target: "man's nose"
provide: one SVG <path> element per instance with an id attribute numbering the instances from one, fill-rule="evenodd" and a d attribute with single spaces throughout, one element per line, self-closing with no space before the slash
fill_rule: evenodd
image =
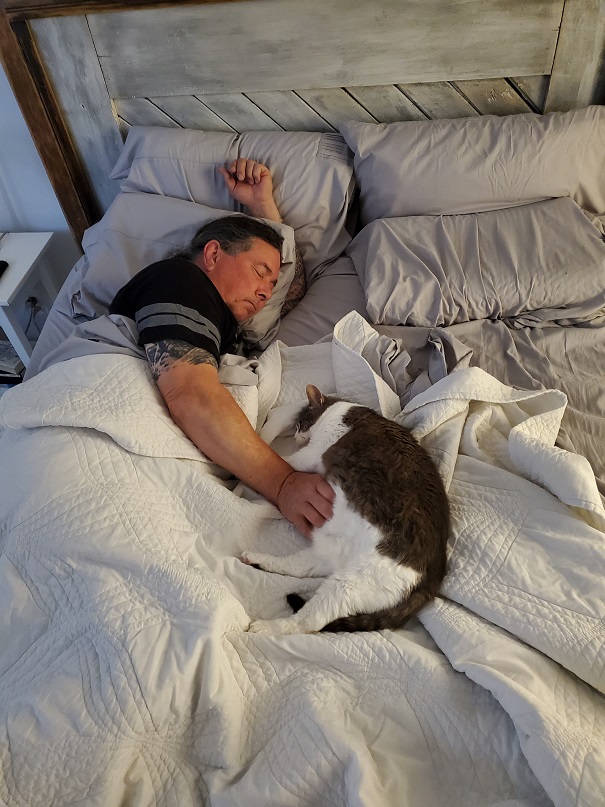
<path id="1" fill-rule="evenodd" d="M 273 287 L 270 282 L 267 281 L 260 285 L 257 291 L 257 295 L 261 300 L 265 301 L 271 298 L 273 291 Z"/>

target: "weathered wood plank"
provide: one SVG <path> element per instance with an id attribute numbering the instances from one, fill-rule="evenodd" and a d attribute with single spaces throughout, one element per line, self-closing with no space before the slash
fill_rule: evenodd
<path id="1" fill-rule="evenodd" d="M 2 0 L 2 4 L 6 9 L 11 20 L 25 20 L 50 17 L 83 15 L 136 7 L 169 7 L 175 4 L 169 0 L 79 0 L 75 2 L 68 0 Z M 179 0 L 179 4 L 192 5 L 215 2 L 236 2 L 240 0 Z"/>
<path id="2" fill-rule="evenodd" d="M 543 112 L 549 84 L 549 76 L 543 76 L 511 77 L 509 80 L 518 92 L 534 107 L 537 112 Z"/>
<path id="3" fill-rule="evenodd" d="M 149 99 L 143 98 L 127 98 L 125 99 L 115 99 L 114 103 L 119 117 L 126 121 L 132 126 L 160 126 L 176 128 L 180 128 L 178 123 L 156 106 Z"/>
<path id="4" fill-rule="evenodd" d="M 149 99 L 152 103 L 168 115 L 182 127 L 213 131 L 235 131 L 229 125 L 198 99 L 194 96 L 167 96 L 165 97 L 156 97 Z"/>
<path id="5" fill-rule="evenodd" d="M 488 80 L 452 82 L 453 86 L 460 92 L 484 115 L 504 115 L 524 113 L 532 111 L 531 107 L 517 94 L 509 83 L 503 79 L 492 79 Z"/>
<path id="6" fill-rule="evenodd" d="M 229 93 L 225 94 L 207 95 L 197 97 L 200 101 L 222 119 L 236 132 L 249 131 L 272 131 L 282 129 L 279 125 L 244 95 L 239 93 Z"/>
<path id="7" fill-rule="evenodd" d="M 279 91 L 267 92 L 247 93 L 248 98 L 284 129 L 290 131 L 312 131 L 325 132 L 334 131 L 333 127 L 326 121 L 301 98 L 291 91 Z"/>
<path id="8" fill-rule="evenodd" d="M 297 94 L 305 101 L 336 129 L 342 121 L 352 120 L 375 123 L 376 119 L 361 106 L 342 88 L 331 88 L 327 89 L 314 89 L 296 90 Z"/>
<path id="9" fill-rule="evenodd" d="M 393 85 L 383 85 L 370 87 L 360 86 L 346 88 L 347 92 L 367 110 L 376 120 L 386 123 L 407 120 L 424 120 L 427 116 L 397 87 Z"/>
<path id="10" fill-rule="evenodd" d="M 448 82 L 436 82 L 434 83 L 410 83 L 398 85 L 400 90 L 404 93 L 431 119 L 452 119 L 477 116 L 479 114 L 469 101 L 460 94 L 453 85 Z"/>
<path id="11" fill-rule="evenodd" d="M 33 20 L 31 24 L 39 51 L 42 56 L 54 87 L 61 110 L 70 123 L 72 137 L 84 164 L 92 167 L 89 171 L 90 180 L 101 210 L 105 210 L 119 191 L 118 183 L 108 179 L 122 146 L 118 124 L 99 65 L 85 17 L 67 17 L 59 20 L 53 18 Z M 64 47 L 66 42 L 70 43 L 69 48 Z"/>
<path id="12" fill-rule="evenodd" d="M 21 38 L 17 36 L 4 11 L 0 8 L 0 58 L 22 113 L 67 221 L 78 244 L 81 240 L 84 231 L 95 220 L 94 202 L 84 194 L 86 184 L 81 165 L 69 141 L 66 128 L 56 118 L 59 112 L 49 87 L 43 81 L 26 57 L 27 46 L 23 39 L 30 39 L 29 30 L 24 23 L 16 23 L 24 28 Z"/>
<path id="13" fill-rule="evenodd" d="M 343 87 L 549 73 L 552 62 L 563 0 L 508 0 L 469 0 L 457 4 L 449 0 L 411 1 L 402 5 L 401 0 L 335 0 L 306 0 L 255 0 L 234 6 L 219 4 L 91 15 L 89 21 L 111 97 L 270 91 L 314 87 Z"/>
<path id="14" fill-rule="evenodd" d="M 67 113 L 61 118 L 60 83 L 50 58 L 43 71 L 37 52 L 10 25 L 29 31 L 29 26 L 14 20 L 52 17 L 59 28 L 63 52 L 56 55 L 60 65 L 79 38 L 70 35 L 70 14 L 89 13 L 88 23 L 93 32 L 112 97 L 125 99 L 138 94 L 131 80 L 143 86 L 138 100 L 181 93 L 205 98 L 207 94 L 246 92 L 252 102 L 257 92 L 286 92 L 298 87 L 347 88 L 351 101 L 356 88 L 380 85 L 475 80 L 513 76 L 512 82 L 535 109 L 542 102 L 546 79 L 535 78 L 553 73 L 545 109 L 565 109 L 600 101 L 593 95 L 605 38 L 605 20 L 598 0 L 466 0 L 454 4 L 449 0 L 337 0 L 308 0 L 304 5 L 295 0 L 223 0 L 216 4 L 198 0 L 164 3 L 153 0 L 63 0 L 0 0 L 0 56 L 70 226 L 77 238 L 94 219 L 95 201 L 88 192 L 82 165 L 84 159 L 93 175 L 97 175 L 98 141 L 85 126 L 72 128 Z M 156 108 L 154 124 L 175 125 L 176 119 Z M 255 106 L 279 125 L 285 125 L 286 109 L 283 120 L 259 103 Z M 417 103 L 430 116 L 452 115 L 443 105 L 440 113 Z M 116 131 L 116 114 L 99 114 Z M 72 98 L 75 120 L 84 110 Z M 484 98 L 487 111 L 494 112 L 494 102 Z M 128 119 L 118 119 L 122 130 L 128 129 Z M 113 91 L 121 82 L 126 89 L 122 94 Z M 56 83 L 57 100 L 50 86 Z M 129 7 L 130 11 L 104 11 Z M 406 96 L 416 104 L 417 95 Z M 337 124 L 338 112 L 331 119 Z"/>
<path id="15" fill-rule="evenodd" d="M 595 101 L 594 92 L 598 80 L 599 68 L 604 57 L 605 31 L 605 9 L 599 0 L 566 0 L 561 25 L 544 111 L 561 111 L 584 107 Z"/>

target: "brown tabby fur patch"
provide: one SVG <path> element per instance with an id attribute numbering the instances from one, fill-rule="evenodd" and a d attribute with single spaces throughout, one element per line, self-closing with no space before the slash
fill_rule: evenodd
<path id="1" fill-rule="evenodd" d="M 444 484 L 430 456 L 406 428 L 383 417 L 367 407 L 353 406 L 342 420 L 350 430 L 323 453 L 325 478 L 341 487 L 350 506 L 384 535 L 376 550 L 400 564 L 409 566 L 422 575 L 416 587 L 404 601 L 390 609 L 372 614 L 360 614 L 336 620 L 325 627 L 326 631 L 351 630 L 370 630 L 399 627 L 411 616 L 437 595 L 446 572 L 446 548 L 450 527 L 449 506 Z M 302 431 L 309 429 L 327 408 L 339 399 L 322 395 L 321 403 L 310 403 L 301 414 L 299 425 Z"/>

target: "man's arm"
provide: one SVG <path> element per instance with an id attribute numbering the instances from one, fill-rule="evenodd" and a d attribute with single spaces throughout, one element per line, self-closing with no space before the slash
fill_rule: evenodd
<path id="1" fill-rule="evenodd" d="M 321 526 L 332 514 L 331 503 L 333 491 L 320 475 L 297 472 L 257 435 L 239 406 L 218 379 L 217 361 L 209 352 L 179 340 L 169 339 L 144 345 L 153 376 L 174 420 L 194 444 L 213 461 L 225 468 L 277 506 L 285 516 L 308 538 L 314 526 Z"/>
<path id="2" fill-rule="evenodd" d="M 283 221 L 273 197 L 273 185 L 270 170 L 263 164 L 251 159 L 241 158 L 232 162 L 226 167 L 220 166 L 218 170 L 223 177 L 231 196 L 245 206 L 248 215 L 273 221 L 279 223 Z"/>

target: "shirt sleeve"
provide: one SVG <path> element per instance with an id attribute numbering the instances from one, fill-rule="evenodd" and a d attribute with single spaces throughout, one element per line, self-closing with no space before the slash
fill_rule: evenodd
<path id="1" fill-rule="evenodd" d="M 135 320 L 139 331 L 139 346 L 167 339 L 179 339 L 206 350 L 219 362 L 225 336 L 233 330 L 232 315 L 213 285 L 195 264 L 181 259 L 173 259 L 156 263 L 138 273 L 115 297 L 110 308 L 110 313 L 121 313 Z"/>

